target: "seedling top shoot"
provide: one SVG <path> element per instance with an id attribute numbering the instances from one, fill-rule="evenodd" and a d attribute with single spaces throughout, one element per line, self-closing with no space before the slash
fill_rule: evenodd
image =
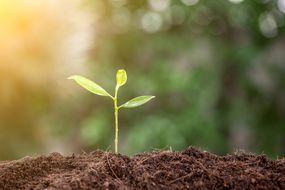
<path id="1" fill-rule="evenodd" d="M 113 96 L 96 83 L 82 76 L 78 75 L 73 75 L 68 78 L 68 79 L 72 79 L 74 80 L 81 86 L 87 90 L 91 92 L 100 96 L 107 96 L 111 98 L 113 100 L 114 104 L 115 127 L 115 138 L 114 142 L 115 146 L 115 152 L 117 155 L 118 151 L 118 111 L 122 108 L 131 108 L 140 106 L 146 103 L 155 97 L 155 96 L 146 95 L 142 96 L 139 96 L 130 100 L 123 104 L 119 106 L 118 105 L 118 94 L 119 88 L 125 84 L 126 84 L 127 80 L 127 74 L 125 70 L 121 69 L 117 71 L 116 78 L 116 84 L 114 96 Z"/>

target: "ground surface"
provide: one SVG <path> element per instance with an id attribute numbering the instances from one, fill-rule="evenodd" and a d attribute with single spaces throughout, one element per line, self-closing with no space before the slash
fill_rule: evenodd
<path id="1" fill-rule="evenodd" d="M 171 190 L 176 189 L 281 189 L 285 190 L 285 159 L 275 160 L 270 160 L 263 156 L 258 156 L 247 154 L 239 153 L 235 155 L 219 156 L 190 147 L 187 149 L 179 152 L 161 151 L 140 154 L 130 157 L 115 154 L 108 152 L 98 151 L 65 157 L 57 153 L 53 153 L 47 156 L 32 157 L 10 162 L 0 162 L 0 190 L 23 189 L 49 190 L 90 189 L 167 189 Z"/>

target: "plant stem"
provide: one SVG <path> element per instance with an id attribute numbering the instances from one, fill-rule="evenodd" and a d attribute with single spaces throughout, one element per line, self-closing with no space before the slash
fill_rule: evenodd
<path id="1" fill-rule="evenodd" d="M 115 96 L 113 100 L 114 100 L 114 107 L 115 123 L 115 152 L 117 155 L 118 151 L 118 111 L 119 109 L 117 103 L 117 95 L 118 89 L 116 86 L 115 95 Z"/>

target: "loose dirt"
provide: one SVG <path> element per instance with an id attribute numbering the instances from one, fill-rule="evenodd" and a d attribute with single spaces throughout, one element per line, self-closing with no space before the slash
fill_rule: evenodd
<path id="1" fill-rule="evenodd" d="M 0 190 L 30 189 L 41 190 L 58 190 L 103 189 L 118 189 L 122 190 L 133 189 L 164 189 L 168 190 L 181 189 L 265 189 L 285 190 L 285 159 L 271 160 L 262 155 L 258 155 L 239 153 L 233 155 L 219 156 L 191 147 L 183 151 L 156 151 L 149 153 L 138 154 L 132 157 L 105 152 L 99 150 L 89 153 L 76 154 L 69 156 L 63 156 L 58 153 L 53 153 L 47 156 L 30 157 L 19 160 L 6 162 L 0 162 Z"/>

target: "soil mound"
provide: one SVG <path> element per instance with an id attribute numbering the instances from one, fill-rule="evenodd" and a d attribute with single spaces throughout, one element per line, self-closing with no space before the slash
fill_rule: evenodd
<path id="1" fill-rule="evenodd" d="M 250 154 L 240 153 L 233 155 L 219 156 L 191 147 L 183 151 L 156 151 L 149 153 L 138 154 L 132 157 L 105 152 L 99 150 L 90 153 L 76 154 L 69 156 L 63 156 L 58 153 L 53 153 L 47 156 L 31 157 L 9 162 L 0 162 L 0 189 L 5 190 L 27 189 L 44 190 L 58 190 L 103 189 L 167 189 L 165 190 L 183 189 L 274 189 L 278 190 L 285 189 L 285 159 L 275 160 L 270 160 L 263 155 L 259 156 Z"/>

